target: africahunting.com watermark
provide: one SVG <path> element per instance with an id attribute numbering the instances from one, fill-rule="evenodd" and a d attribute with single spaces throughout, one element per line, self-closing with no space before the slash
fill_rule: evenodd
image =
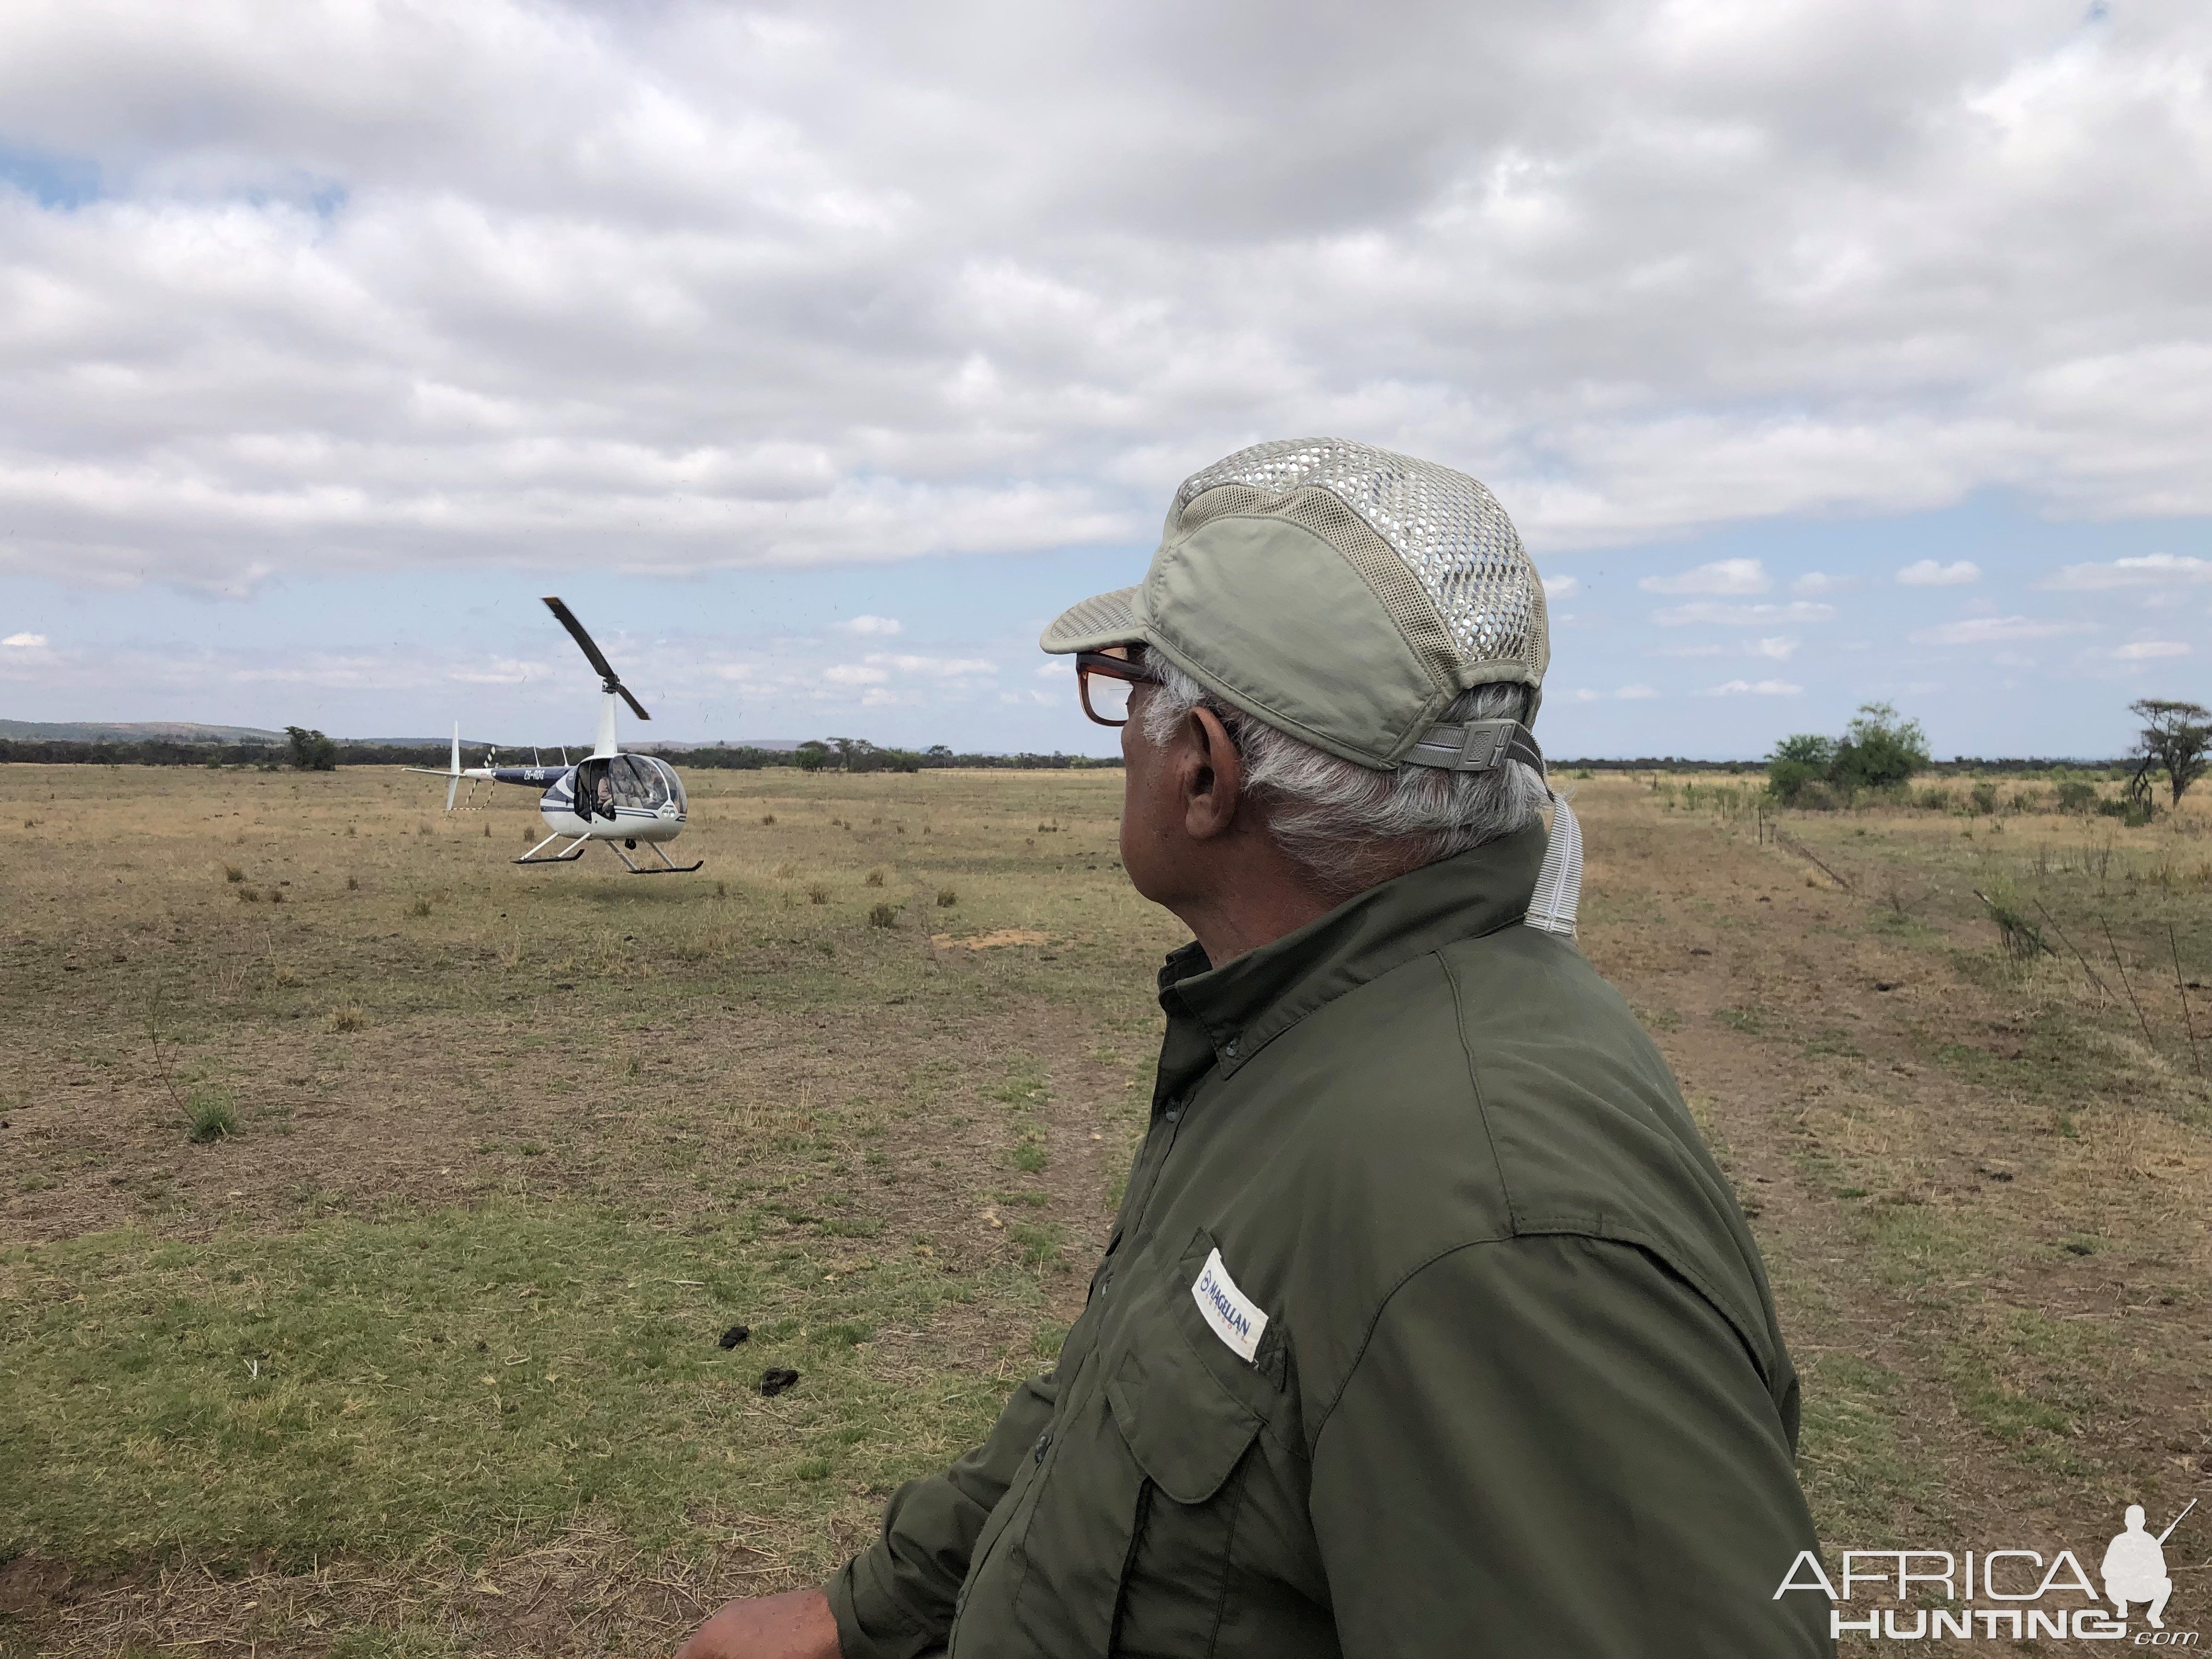
<path id="1" fill-rule="evenodd" d="M 2131 1504 L 2099 1562 L 2100 1589 L 2072 1549 L 2062 1549 L 2048 1559 L 2039 1551 L 2014 1548 L 1958 1553 L 1925 1549 L 1845 1551 L 1833 1579 L 1813 1551 L 1801 1552 L 1774 1594 L 1820 1594 L 1830 1602 L 1832 1637 L 1902 1641 L 1936 1638 L 2016 1642 L 2030 1639 L 2124 1641 L 2145 1648 L 2195 1648 L 2202 1645 L 2197 1631 L 2168 1628 L 2165 1616 L 2175 1589 L 2163 1547 L 2196 1503 L 2193 1499 L 2160 1533 L 2148 1532 L 2144 1509 Z M 1938 1596 L 1946 1606 L 1926 1605 Z"/>

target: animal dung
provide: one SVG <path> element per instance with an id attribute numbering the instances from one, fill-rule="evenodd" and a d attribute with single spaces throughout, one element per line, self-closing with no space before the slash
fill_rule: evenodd
<path id="1" fill-rule="evenodd" d="M 732 1350 L 747 1340 L 750 1334 L 749 1326 L 737 1323 L 727 1328 L 719 1339 L 719 1346 L 725 1351 Z"/>
<path id="2" fill-rule="evenodd" d="M 763 1375 L 759 1386 L 759 1393 L 765 1397 L 774 1397 L 795 1386 L 799 1380 L 799 1374 L 794 1370 L 779 1367 L 768 1369 Z"/>

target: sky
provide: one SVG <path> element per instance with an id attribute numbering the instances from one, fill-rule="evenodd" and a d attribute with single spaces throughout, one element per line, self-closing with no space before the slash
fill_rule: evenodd
<path id="1" fill-rule="evenodd" d="M 564 596 L 656 717 L 636 740 L 861 736 L 882 743 L 1108 752 L 1036 635 L 1067 603 L 1139 579 L 1174 486 L 1216 457 L 1263 438 L 1331 434 L 1406 450 L 1483 478 L 1513 516 L 1550 589 L 1554 655 L 1538 731 L 1553 755 L 1750 757 L 1881 699 L 1923 720 L 1938 755 L 2117 755 L 2135 697 L 2212 696 L 2212 9 L 2176 0 L 1466 4 L 746 4 L 13 0 L 0 27 L 0 717 L 315 726 L 337 734 L 573 741 L 591 729 L 593 678 L 538 599 Z"/>

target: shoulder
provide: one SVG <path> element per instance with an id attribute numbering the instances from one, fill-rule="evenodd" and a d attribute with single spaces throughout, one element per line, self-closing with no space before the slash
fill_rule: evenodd
<path id="1" fill-rule="evenodd" d="M 1622 999 L 1571 945 L 1534 929 L 1515 925 L 1413 960 L 1317 1012 L 1310 1040 L 1297 1043 L 1297 1086 L 1314 1090 L 1314 1106 L 1300 1121 L 1297 1183 L 1315 1249 L 1310 1285 L 1326 1279 L 1330 1325 L 1370 1328 L 1394 1289 L 1431 1262 L 1471 1244 L 1577 1235 L 1646 1251 L 1716 1306 L 1765 1369 L 1779 1358 L 1761 1268 L 1733 1194 L 1701 1141 L 1664 1062 Z"/>

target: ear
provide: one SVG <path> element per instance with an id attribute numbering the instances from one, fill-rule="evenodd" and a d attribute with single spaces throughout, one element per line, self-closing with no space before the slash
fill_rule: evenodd
<path id="1" fill-rule="evenodd" d="M 1185 832 L 1194 840 L 1209 840 L 1226 833 L 1235 823 L 1243 791 L 1242 759 L 1222 720 L 1211 710 L 1200 706 L 1187 715 L 1177 762 Z"/>

